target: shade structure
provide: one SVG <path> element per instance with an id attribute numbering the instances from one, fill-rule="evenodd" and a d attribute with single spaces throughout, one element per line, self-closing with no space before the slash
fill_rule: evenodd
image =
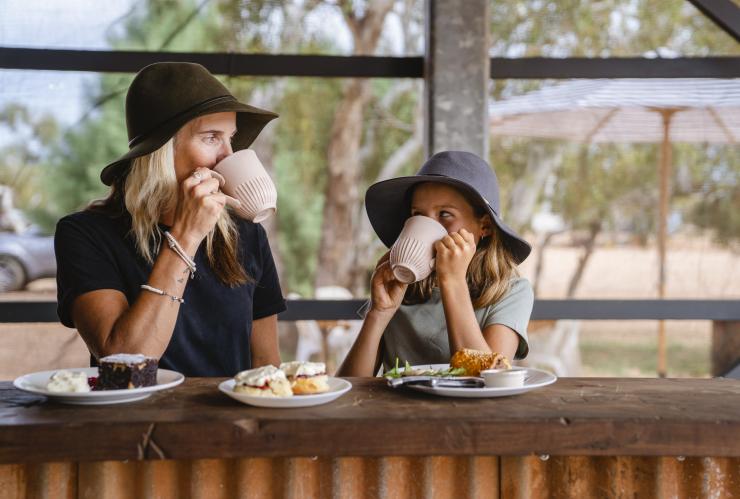
<path id="1" fill-rule="evenodd" d="M 737 144 L 740 133 L 740 79 L 711 79 L 677 78 L 673 79 L 614 79 L 571 81 L 547 87 L 519 96 L 491 103 L 489 108 L 491 135 L 559 139 L 588 143 L 660 143 L 660 194 L 658 248 L 659 269 L 658 276 L 658 297 L 665 297 L 665 261 L 671 161 L 671 144 L 676 142 Z M 666 374 L 664 323 L 659 324 L 658 367 L 659 374 Z"/>
<path id="2" fill-rule="evenodd" d="M 491 103 L 489 109 L 492 135 L 553 138 L 589 143 L 654 143 L 663 141 L 665 128 L 661 112 L 674 110 L 669 124 L 670 142 L 719 143 L 735 143 L 740 137 L 740 79 L 628 79 L 573 81 L 548 87 L 523 95 Z"/>

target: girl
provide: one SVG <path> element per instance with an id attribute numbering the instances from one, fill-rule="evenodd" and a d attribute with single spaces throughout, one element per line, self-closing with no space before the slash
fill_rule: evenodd
<path id="1" fill-rule="evenodd" d="M 366 194 L 366 207 L 372 226 L 386 246 L 392 246 L 409 216 L 422 215 L 435 219 L 446 228 L 448 235 L 435 244 L 436 258 L 435 271 L 426 279 L 408 286 L 395 279 L 388 263 L 389 252 L 379 260 L 372 278 L 370 303 L 360 333 L 338 372 L 338 376 L 371 376 L 377 372 L 382 362 L 384 370 L 390 369 L 397 359 L 415 364 L 447 363 L 454 352 L 463 348 L 502 353 L 509 358 L 523 358 L 528 354 L 527 327 L 533 304 L 533 292 L 527 280 L 519 277 L 516 268 L 530 253 L 531 246 L 500 219 L 498 181 L 491 167 L 478 156 L 468 152 L 448 151 L 435 154 L 426 162 L 415 176 L 392 179 L 372 185 Z"/>

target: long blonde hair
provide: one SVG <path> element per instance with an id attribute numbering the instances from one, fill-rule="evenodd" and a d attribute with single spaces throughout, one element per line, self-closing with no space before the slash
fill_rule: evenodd
<path id="1" fill-rule="evenodd" d="M 151 265 L 162 244 L 162 235 L 158 226 L 159 219 L 163 213 L 175 209 L 177 201 L 178 187 L 174 166 L 174 137 L 160 148 L 149 154 L 133 159 L 128 174 L 114 182 L 111 192 L 107 199 L 93 205 L 106 211 L 127 211 L 131 218 L 131 232 L 137 251 Z M 238 229 L 227 209 L 223 211 L 216 224 L 206 237 L 206 256 L 211 268 L 222 283 L 234 287 L 252 281 L 238 259 Z"/>
<path id="2" fill-rule="evenodd" d="M 481 238 L 467 270 L 466 279 L 475 310 L 498 303 L 508 291 L 513 278 L 519 276 L 516 262 L 511 252 L 507 247 L 504 240 L 504 235 L 495 223 L 491 222 L 492 235 Z M 422 281 L 410 284 L 404 298 L 404 304 L 419 304 L 427 301 L 431 298 L 433 288 L 438 286 L 436 271 Z M 474 210 L 476 217 L 480 218 L 489 213 L 466 196 Z"/>

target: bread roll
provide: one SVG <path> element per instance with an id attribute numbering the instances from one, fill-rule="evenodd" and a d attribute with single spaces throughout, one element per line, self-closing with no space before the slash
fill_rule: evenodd
<path id="1" fill-rule="evenodd" d="M 454 368 L 465 368 L 467 376 L 479 376 L 482 370 L 497 368 L 510 369 L 511 365 L 508 360 L 504 355 L 495 352 L 491 353 L 466 348 L 455 352 L 450 361 L 450 366 Z"/>

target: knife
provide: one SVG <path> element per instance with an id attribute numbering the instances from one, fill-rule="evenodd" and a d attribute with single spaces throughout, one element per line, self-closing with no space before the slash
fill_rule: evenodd
<path id="1" fill-rule="evenodd" d="M 483 379 L 475 377 L 453 378 L 449 377 L 421 376 L 407 376 L 399 378 L 387 378 L 388 386 L 395 388 L 405 385 L 414 384 L 419 384 L 432 387 L 461 388 L 480 388 L 484 387 Z"/>

